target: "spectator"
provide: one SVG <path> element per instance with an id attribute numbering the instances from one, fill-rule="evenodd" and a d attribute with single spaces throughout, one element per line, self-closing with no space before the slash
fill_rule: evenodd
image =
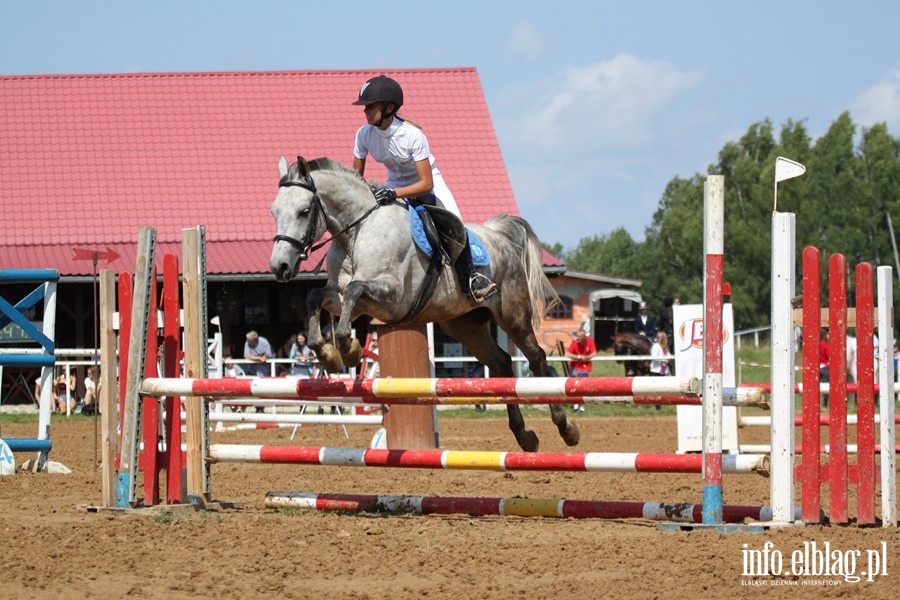
<path id="1" fill-rule="evenodd" d="M 650 376 L 665 376 L 670 374 L 669 363 L 671 355 L 668 343 L 668 335 L 663 331 L 659 332 L 656 340 L 651 347 L 650 353 L 653 358 L 650 362 Z M 656 404 L 655 410 L 660 411 L 662 406 Z"/>
<path id="2" fill-rule="evenodd" d="M 84 382 L 85 392 L 81 414 L 88 415 L 93 415 L 99 412 L 99 405 L 100 382 L 99 378 L 100 370 L 98 366 L 95 365 L 88 368 Z"/>
<path id="3" fill-rule="evenodd" d="M 650 315 L 647 303 L 642 301 L 639 306 L 639 314 L 635 317 L 634 324 L 634 333 L 645 336 L 651 339 L 655 339 L 658 331 L 658 324 L 656 318 Z"/>
<path id="4" fill-rule="evenodd" d="M 306 345 L 307 339 L 305 332 L 299 332 L 296 336 L 296 340 L 291 346 L 288 357 L 294 361 L 291 367 L 290 374 L 295 376 L 310 377 L 313 375 L 316 356 L 314 352 Z"/>
<path id="5" fill-rule="evenodd" d="M 363 377 L 367 379 L 377 378 L 380 374 L 380 370 L 378 352 L 378 335 L 377 331 L 373 331 L 370 335 L 370 339 L 366 349 L 366 355 L 367 361 L 366 366 L 366 370 Z"/>
<path id="6" fill-rule="evenodd" d="M 659 332 L 657 339 L 652 345 L 650 353 L 653 358 L 650 364 L 650 374 L 653 376 L 664 376 L 669 374 L 669 366 L 670 350 L 668 344 L 668 336 L 663 332 Z"/>
<path id="7" fill-rule="evenodd" d="M 251 363 L 242 365 L 245 374 L 257 377 L 263 377 L 272 375 L 270 366 L 267 364 L 269 360 L 276 357 L 269 342 L 265 337 L 259 336 L 256 331 L 251 330 L 246 335 L 246 340 L 244 348 L 244 359 L 252 361 Z M 265 412 L 264 406 L 256 406 L 256 412 L 261 413 Z"/>
<path id="8" fill-rule="evenodd" d="M 245 374 L 253 376 L 267 376 L 271 375 L 270 367 L 266 362 L 275 357 L 269 342 L 265 337 L 259 336 L 257 332 L 251 330 L 246 335 L 246 340 L 244 348 L 244 359 L 252 362 L 242 365 Z"/>
<path id="9" fill-rule="evenodd" d="M 575 334 L 575 338 L 570 344 L 567 350 L 566 356 L 570 358 L 569 371 L 571 377 L 589 377 L 593 366 L 591 360 L 597 351 L 595 344 L 593 339 L 587 337 L 586 333 L 583 329 L 579 329 Z M 584 404 L 572 404 L 573 411 L 585 412 Z"/>
<path id="10" fill-rule="evenodd" d="M 57 412 L 69 415 L 75 408 L 77 400 L 76 393 L 76 379 L 74 374 L 69 374 L 68 382 L 64 371 L 58 374 L 56 378 L 52 389 L 53 395 L 53 404 Z"/>

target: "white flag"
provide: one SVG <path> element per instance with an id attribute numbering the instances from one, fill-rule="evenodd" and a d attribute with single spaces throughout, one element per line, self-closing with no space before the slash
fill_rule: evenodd
<path id="1" fill-rule="evenodd" d="M 777 157 L 776 161 L 775 178 L 776 183 L 797 177 L 803 175 L 806 170 L 805 166 L 795 161 L 782 157 Z"/>

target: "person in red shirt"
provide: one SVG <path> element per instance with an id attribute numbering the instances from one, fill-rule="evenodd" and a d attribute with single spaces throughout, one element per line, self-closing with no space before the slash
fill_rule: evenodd
<path id="1" fill-rule="evenodd" d="M 593 339 L 587 337 L 586 333 L 582 328 L 576 332 L 575 337 L 567 349 L 567 357 L 571 359 L 569 366 L 570 376 L 575 377 L 589 377 L 592 369 L 592 364 L 591 360 L 597 351 Z M 584 412 L 584 406 L 581 404 L 574 404 L 572 410 Z"/>

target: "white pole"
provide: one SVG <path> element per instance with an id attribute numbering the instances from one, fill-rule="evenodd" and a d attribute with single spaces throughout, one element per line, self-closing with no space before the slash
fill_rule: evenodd
<path id="1" fill-rule="evenodd" d="M 795 288 L 795 215 L 791 213 L 779 213 L 775 212 L 772 219 L 771 320 L 771 426 L 770 430 L 772 450 L 771 457 L 770 498 L 774 522 L 792 522 L 794 515 L 794 490 L 793 479 L 794 457 L 794 425 L 795 413 L 794 390 L 794 355 L 792 309 L 791 301 Z"/>
<path id="2" fill-rule="evenodd" d="M 877 268 L 877 284 L 878 302 L 877 302 L 880 368 L 878 373 L 880 389 L 879 393 L 880 411 L 881 478 L 882 520 L 884 528 L 897 526 L 896 459 L 894 450 L 895 438 L 895 403 L 894 382 L 893 347 L 893 296 L 891 267 L 883 266 Z"/>
<path id="3" fill-rule="evenodd" d="M 44 366 L 41 371 L 40 395 L 39 404 L 39 419 L 37 439 L 42 440 L 50 438 L 50 432 L 51 414 L 53 410 L 52 388 L 55 376 L 55 366 Z M 42 330 L 45 336 L 51 340 L 55 340 L 56 319 L 57 307 L 57 284 L 54 280 L 44 283 L 44 314 Z M 46 455 L 43 455 L 41 462 L 46 459 Z M 41 352 L 46 355 L 46 350 Z M 54 354 L 55 352 L 55 341 L 54 342 Z"/>

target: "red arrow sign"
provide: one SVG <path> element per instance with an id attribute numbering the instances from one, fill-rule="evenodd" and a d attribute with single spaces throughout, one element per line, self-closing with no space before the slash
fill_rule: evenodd
<path id="1" fill-rule="evenodd" d="M 74 255 L 73 260 L 94 260 L 101 260 L 105 259 L 107 263 L 112 262 L 118 259 L 120 255 L 107 247 L 106 251 L 98 251 L 87 249 L 73 248 Z"/>

